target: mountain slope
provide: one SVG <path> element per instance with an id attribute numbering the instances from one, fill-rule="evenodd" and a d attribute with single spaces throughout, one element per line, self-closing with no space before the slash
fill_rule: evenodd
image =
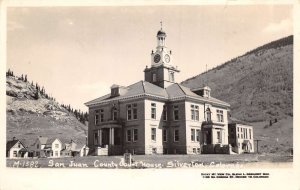
<path id="1" fill-rule="evenodd" d="M 280 119 L 293 116 L 293 35 L 262 46 L 230 61 L 211 70 L 182 82 L 183 85 L 192 88 L 202 87 L 207 80 L 207 85 L 211 87 L 212 91 L 212 96 L 230 103 L 231 107 L 231 115 L 234 117 L 244 121 L 253 122 Z"/>
<path id="2" fill-rule="evenodd" d="M 44 95 L 39 94 L 39 98 L 36 98 L 37 91 L 34 85 L 20 80 L 16 77 L 11 76 L 7 76 L 6 85 L 7 112 L 6 116 L 7 120 L 7 140 L 12 139 L 12 137 L 16 137 L 24 142 L 29 146 L 35 141 L 38 136 L 56 137 L 61 139 L 63 141 L 70 141 L 71 138 L 76 142 L 85 143 L 86 133 L 87 127 L 81 123 L 69 112 L 55 101 L 48 98 Z"/>

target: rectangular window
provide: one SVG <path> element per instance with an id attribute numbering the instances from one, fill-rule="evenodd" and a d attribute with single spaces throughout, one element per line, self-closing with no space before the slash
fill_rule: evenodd
<path id="1" fill-rule="evenodd" d="M 152 77 L 152 81 L 155 82 L 156 82 L 156 73 L 153 73 Z"/>
<path id="2" fill-rule="evenodd" d="M 193 153 L 196 154 L 196 148 L 193 148 Z"/>
<path id="3" fill-rule="evenodd" d="M 39 149 L 39 144 L 37 144 L 37 149 Z"/>
<path id="4" fill-rule="evenodd" d="M 217 116 L 218 122 L 224 122 L 223 110 L 217 110 Z"/>
<path id="5" fill-rule="evenodd" d="M 151 119 L 156 119 L 156 103 L 151 103 Z"/>
<path id="6" fill-rule="evenodd" d="M 100 122 L 104 122 L 104 110 L 102 108 L 100 111 Z"/>
<path id="7" fill-rule="evenodd" d="M 166 121 L 167 119 L 167 107 L 165 104 L 163 107 L 163 120 Z"/>
<path id="8" fill-rule="evenodd" d="M 95 125 L 98 125 L 99 123 L 100 114 L 99 116 L 100 112 L 99 110 L 95 110 L 95 116 L 94 121 L 95 119 Z"/>
<path id="9" fill-rule="evenodd" d="M 98 145 L 98 133 L 96 131 L 94 134 L 94 145 Z"/>
<path id="10" fill-rule="evenodd" d="M 127 107 L 127 120 L 133 120 L 137 119 L 137 105 L 136 103 L 134 104 L 128 104 Z"/>
<path id="11" fill-rule="evenodd" d="M 152 141 L 156 141 L 156 128 L 151 128 L 151 139 Z"/>
<path id="12" fill-rule="evenodd" d="M 152 148 L 152 154 L 156 154 L 157 153 L 157 149 L 156 148 Z"/>
<path id="13" fill-rule="evenodd" d="M 134 142 L 138 140 L 138 129 L 133 129 L 133 140 Z"/>
<path id="14" fill-rule="evenodd" d="M 133 119 L 136 120 L 137 118 L 137 104 L 136 103 L 132 105 L 133 107 Z"/>
<path id="15" fill-rule="evenodd" d="M 178 142 L 179 140 L 179 130 L 177 129 L 175 130 L 174 131 L 174 142 Z"/>
<path id="16" fill-rule="evenodd" d="M 191 120 L 199 121 L 199 106 L 195 105 L 191 105 Z"/>
<path id="17" fill-rule="evenodd" d="M 221 143 L 221 132 L 219 131 L 217 131 L 217 142 L 220 143 Z"/>
<path id="18" fill-rule="evenodd" d="M 167 142 L 167 129 L 163 129 L 163 142 Z"/>
<path id="19" fill-rule="evenodd" d="M 131 105 L 127 105 L 127 120 L 132 120 L 132 105 L 130 104 Z"/>
<path id="20" fill-rule="evenodd" d="M 196 131 L 196 141 L 199 142 L 200 142 L 200 130 L 198 128 Z"/>
<path id="21" fill-rule="evenodd" d="M 247 139 L 248 138 L 248 134 L 247 133 L 248 129 L 246 127 L 245 129 L 245 138 Z"/>
<path id="22" fill-rule="evenodd" d="M 249 129 L 249 139 L 252 139 L 251 133 L 251 129 Z"/>
<path id="23" fill-rule="evenodd" d="M 127 142 L 131 142 L 132 137 L 131 136 L 131 130 L 129 128 L 127 131 Z"/>
<path id="24" fill-rule="evenodd" d="M 55 148 L 59 148 L 59 144 L 55 144 Z"/>
<path id="25" fill-rule="evenodd" d="M 178 105 L 174 105 L 176 106 L 173 106 L 173 111 L 174 119 L 175 121 L 179 120 L 179 109 Z"/>
<path id="26" fill-rule="evenodd" d="M 17 151 L 13 151 L 13 157 L 17 157 Z"/>
<path id="27" fill-rule="evenodd" d="M 194 142 L 195 140 L 195 129 L 191 129 L 191 141 Z"/>
<path id="28" fill-rule="evenodd" d="M 58 157 L 58 151 L 55 151 L 55 157 Z"/>

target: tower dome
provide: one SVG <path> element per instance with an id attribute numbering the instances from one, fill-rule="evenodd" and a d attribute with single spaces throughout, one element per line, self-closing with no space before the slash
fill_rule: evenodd
<path id="1" fill-rule="evenodd" d="M 161 31 L 160 29 L 157 33 L 157 36 L 166 36 L 166 32 L 161 29 Z"/>

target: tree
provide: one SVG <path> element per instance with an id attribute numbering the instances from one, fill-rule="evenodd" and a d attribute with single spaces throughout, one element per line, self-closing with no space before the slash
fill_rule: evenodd
<path id="1" fill-rule="evenodd" d="M 38 100 L 39 98 L 39 92 L 37 90 L 35 93 L 35 99 Z"/>
<path id="2" fill-rule="evenodd" d="M 25 75 L 24 82 L 27 82 L 27 75 Z"/>

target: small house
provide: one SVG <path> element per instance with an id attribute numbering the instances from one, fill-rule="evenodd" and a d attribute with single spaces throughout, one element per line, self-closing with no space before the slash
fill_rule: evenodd
<path id="1" fill-rule="evenodd" d="M 58 138 L 51 138 L 45 137 L 39 136 L 41 137 L 38 137 L 33 146 L 35 150 L 35 152 L 34 156 L 39 157 L 61 157 L 62 143 Z"/>
<path id="2" fill-rule="evenodd" d="M 19 140 L 14 137 L 13 138 L 13 139 L 7 142 L 6 147 L 6 157 L 11 158 L 24 158 L 28 157 L 28 151 L 24 144 Z"/>
<path id="3" fill-rule="evenodd" d="M 229 144 L 231 145 L 232 149 L 232 151 L 238 154 L 243 153 L 254 153 L 254 148 L 253 131 L 253 127 L 244 123 L 240 122 L 233 122 L 235 123 L 231 123 L 228 125 L 229 133 Z"/>

